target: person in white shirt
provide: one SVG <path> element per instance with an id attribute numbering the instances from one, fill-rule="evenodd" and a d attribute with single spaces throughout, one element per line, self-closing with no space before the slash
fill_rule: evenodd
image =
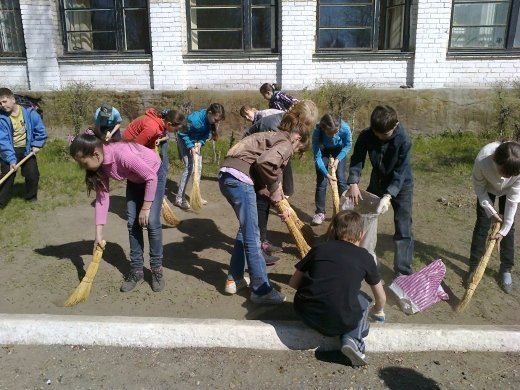
<path id="1" fill-rule="evenodd" d="M 514 220 L 518 204 L 520 200 L 520 144 L 513 141 L 492 142 L 482 148 L 475 159 L 472 177 L 474 190 L 477 196 L 477 217 L 474 229 L 470 252 L 469 269 L 464 283 L 468 284 L 471 279 L 480 259 L 484 252 L 488 232 L 492 222 L 501 222 L 500 229 L 494 238 L 500 246 L 500 284 L 503 290 L 508 294 L 512 292 L 512 276 L 511 272 L 514 265 Z M 498 196 L 498 212 L 493 205 Z"/>

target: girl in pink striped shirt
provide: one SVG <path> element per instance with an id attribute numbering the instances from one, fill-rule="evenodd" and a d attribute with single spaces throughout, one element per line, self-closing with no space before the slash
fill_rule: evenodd
<path id="1" fill-rule="evenodd" d="M 143 227 L 147 228 L 150 251 L 150 263 L 152 274 L 152 288 L 156 293 L 164 288 L 164 281 L 162 273 L 163 248 L 162 241 L 162 227 L 160 219 L 160 213 L 162 202 L 162 194 L 157 190 L 158 174 L 161 164 L 159 157 L 153 150 L 141 145 L 129 142 L 104 143 L 94 135 L 80 134 L 72 142 L 70 148 L 70 154 L 79 165 L 86 170 L 86 178 L 87 192 L 96 191 L 95 214 L 96 231 L 94 246 L 103 239 L 103 228 L 106 223 L 109 206 L 109 178 L 120 181 L 127 180 L 126 196 L 127 206 L 127 219 L 129 234 L 131 271 L 126 277 L 121 287 L 122 292 L 131 291 L 144 276 L 143 269 L 144 264 L 143 251 Z"/>

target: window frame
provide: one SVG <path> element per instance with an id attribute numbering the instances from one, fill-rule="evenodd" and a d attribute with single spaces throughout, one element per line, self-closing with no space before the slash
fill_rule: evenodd
<path id="1" fill-rule="evenodd" d="M 9 51 L 4 51 L 3 46 L 0 40 L 0 60 L 11 59 L 26 59 L 26 48 L 23 22 L 21 14 L 20 4 L 19 0 L 18 0 L 16 5 L 18 7 L 14 7 L 8 10 L 13 12 L 20 22 L 20 31 L 16 31 L 16 34 L 21 36 L 22 46 L 22 50 L 17 52 Z"/>
<path id="2" fill-rule="evenodd" d="M 385 12 L 390 7 L 385 5 L 388 0 L 385 0 L 384 13 L 382 10 L 382 0 L 372 0 L 372 11 L 373 19 L 371 27 L 371 47 L 365 48 L 320 48 L 320 7 L 321 1 L 317 0 L 316 23 L 316 35 L 315 50 L 318 55 L 339 55 L 360 54 L 372 56 L 376 55 L 383 56 L 387 55 L 392 56 L 401 53 L 405 55 L 411 51 L 410 46 L 410 39 L 411 21 L 412 15 L 411 11 L 413 0 L 404 0 L 404 19 L 402 27 L 403 31 L 402 41 L 403 40 L 402 48 L 396 49 L 389 49 L 381 48 L 385 43 L 386 20 L 382 24 L 381 20 L 386 16 Z"/>
<path id="3" fill-rule="evenodd" d="M 188 56 L 244 56 L 248 57 L 263 56 L 273 54 L 279 54 L 280 50 L 280 33 L 281 27 L 280 8 L 283 0 L 270 0 L 275 3 L 274 7 L 275 11 L 274 30 L 274 47 L 269 49 L 265 48 L 256 49 L 252 48 L 252 16 L 253 0 L 241 0 L 241 12 L 242 32 L 241 36 L 243 45 L 242 49 L 193 49 L 192 44 L 192 39 L 191 0 L 185 0 L 186 8 L 186 22 L 187 52 Z"/>
<path id="4" fill-rule="evenodd" d="M 125 8 L 136 8 L 134 7 L 124 7 L 124 0 L 114 0 L 115 26 L 115 34 L 116 50 L 81 50 L 77 51 L 69 50 L 68 43 L 68 33 L 66 23 L 66 11 L 70 9 L 65 8 L 65 0 L 59 0 L 59 8 L 62 39 L 62 43 L 64 51 L 64 55 L 69 56 L 79 57 L 83 56 L 87 57 L 96 56 L 126 57 L 151 56 L 151 39 L 150 16 L 150 1 L 146 0 L 146 5 L 145 9 L 147 14 L 148 22 L 148 43 L 147 48 L 140 50 L 125 50 L 126 28 L 124 13 Z M 84 10 L 95 10 L 100 8 L 84 8 Z"/>
<path id="5" fill-rule="evenodd" d="M 503 55 L 507 56 L 520 54 L 520 46 L 515 48 L 513 46 L 518 20 L 520 16 L 520 0 L 512 0 L 508 12 L 508 16 L 506 21 L 505 48 L 499 48 L 469 47 L 467 48 L 451 47 L 453 27 L 453 20 L 455 12 L 455 0 L 452 0 L 448 46 L 448 55 L 457 56 L 490 56 Z M 471 1 L 472 4 L 488 3 L 489 1 L 481 0 L 483 1 Z"/>

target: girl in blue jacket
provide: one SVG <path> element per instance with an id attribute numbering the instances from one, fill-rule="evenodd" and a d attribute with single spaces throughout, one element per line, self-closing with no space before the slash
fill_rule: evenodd
<path id="1" fill-rule="evenodd" d="M 321 225 L 325 219 L 325 207 L 327 186 L 329 182 L 333 185 L 337 185 L 339 194 L 342 194 L 347 188 L 346 165 L 346 157 L 352 145 L 352 137 L 349 125 L 341 119 L 339 115 L 332 113 L 327 113 L 321 119 L 314 130 L 312 138 L 312 145 L 315 162 L 316 174 L 317 175 L 315 197 L 316 210 L 312 222 L 315 225 Z M 334 157 L 334 164 L 336 171 L 337 180 L 335 181 L 329 173 L 327 169 L 330 157 Z"/>
<path id="2" fill-rule="evenodd" d="M 177 144 L 180 156 L 184 164 L 185 168 L 182 174 L 175 202 L 175 205 L 185 210 L 190 209 L 190 205 L 185 197 L 186 187 L 188 181 L 193 171 L 193 156 L 195 153 L 200 156 L 202 147 L 208 139 L 216 136 L 216 129 L 219 122 L 225 119 L 225 111 L 223 106 L 218 103 L 212 103 L 208 108 L 193 112 L 187 116 L 188 125 L 186 130 L 177 132 Z M 200 161 L 199 171 L 202 172 L 202 160 L 200 157 Z"/>

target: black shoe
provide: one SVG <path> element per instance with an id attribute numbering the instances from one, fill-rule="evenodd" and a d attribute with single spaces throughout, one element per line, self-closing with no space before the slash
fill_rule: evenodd
<path id="1" fill-rule="evenodd" d="M 126 277 L 120 289 L 121 292 L 128 292 L 133 290 L 136 286 L 138 282 L 143 280 L 145 274 L 141 271 L 131 271 Z"/>
<path id="2" fill-rule="evenodd" d="M 163 276 L 162 268 L 157 270 L 152 270 L 152 290 L 155 292 L 159 292 L 163 290 L 165 286 L 165 282 Z"/>

